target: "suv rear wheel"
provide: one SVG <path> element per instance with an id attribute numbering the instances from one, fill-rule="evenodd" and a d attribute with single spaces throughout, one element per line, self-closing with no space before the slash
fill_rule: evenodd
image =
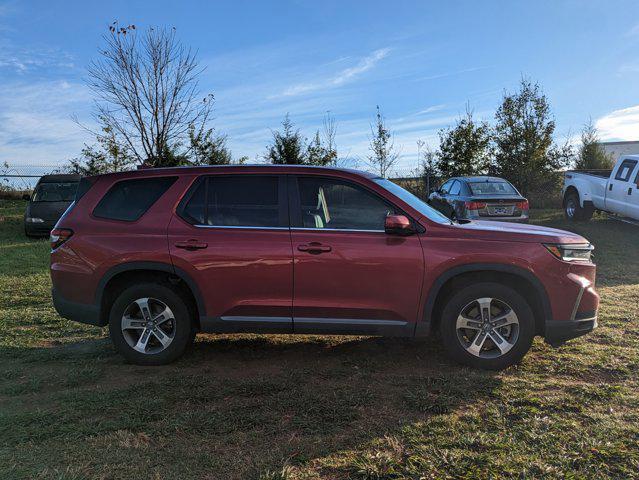
<path id="1" fill-rule="evenodd" d="M 499 370 L 519 362 L 531 346 L 535 331 L 534 317 L 531 308 L 523 297 L 513 289 L 501 284 L 488 282 L 466 286 L 452 296 L 443 310 L 440 327 L 440 336 L 448 354 L 453 360 L 469 366 L 492 370 Z"/>
<path id="2" fill-rule="evenodd" d="M 193 329 L 189 311 L 183 299 L 173 290 L 163 285 L 154 283 L 146 283 L 132 286 L 124 290 L 116 299 L 111 309 L 109 321 L 110 336 L 118 352 L 123 355 L 128 362 L 140 365 L 161 365 L 169 363 L 180 357 L 193 340 Z"/>

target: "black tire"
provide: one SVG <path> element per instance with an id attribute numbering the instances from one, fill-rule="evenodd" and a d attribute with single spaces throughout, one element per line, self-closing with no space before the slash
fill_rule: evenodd
<path id="1" fill-rule="evenodd" d="M 528 303 L 517 291 L 505 285 L 498 283 L 487 282 L 468 285 L 451 296 L 444 307 L 442 314 L 439 331 L 443 345 L 450 358 L 457 362 L 471 367 L 490 370 L 501 370 L 519 362 L 530 348 L 535 334 L 535 325 L 534 316 Z M 463 344 L 458 334 L 457 323 L 458 316 L 476 300 L 484 298 L 491 298 L 496 300 L 495 305 L 508 305 L 515 314 L 518 320 L 517 334 L 509 351 L 493 358 L 484 358 L 470 353 Z M 493 355 L 497 352 L 497 345 L 490 340 L 488 345 L 493 347 Z M 484 353 L 484 355 L 490 355 L 490 351 Z M 514 337 L 514 327 L 511 331 Z"/>
<path id="2" fill-rule="evenodd" d="M 112 306 L 109 317 L 109 330 L 111 339 L 117 351 L 130 363 L 138 365 L 164 365 L 174 361 L 183 355 L 185 351 L 192 343 L 195 337 L 192 319 L 186 304 L 180 295 L 170 288 L 164 285 L 156 283 L 146 283 L 130 286 L 119 294 Z M 123 315 L 129 306 L 137 300 L 143 298 L 150 298 L 158 300 L 168 306 L 173 314 L 174 319 L 171 323 L 171 330 L 173 337 L 169 345 L 157 353 L 143 353 L 134 349 L 127 341 L 122 330 Z"/>
<path id="3" fill-rule="evenodd" d="M 565 195 L 564 202 L 564 214 L 566 219 L 572 221 L 587 221 L 592 218 L 594 211 L 593 206 L 586 206 L 582 207 L 580 204 L 579 194 L 574 191 L 570 191 Z"/>

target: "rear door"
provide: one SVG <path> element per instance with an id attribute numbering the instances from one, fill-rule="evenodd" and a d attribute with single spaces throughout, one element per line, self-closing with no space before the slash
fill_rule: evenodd
<path id="1" fill-rule="evenodd" d="M 631 179 L 639 161 L 632 159 L 624 159 L 618 162 L 616 169 L 612 173 L 611 177 L 608 183 L 608 190 L 606 193 L 606 210 L 623 216 L 630 215 L 629 203 L 632 193 L 632 186 Z"/>
<path id="2" fill-rule="evenodd" d="M 292 332 L 292 284 L 293 268 L 288 216 L 286 176 L 237 174 L 233 175 L 214 175 L 197 179 L 180 204 L 170 224 L 168 235 L 169 247 L 174 265 L 185 272 L 196 282 L 203 297 L 207 312 L 201 323 L 204 331 L 263 331 Z"/>
<path id="3" fill-rule="evenodd" d="M 296 333 L 329 332 L 412 335 L 418 310 L 424 265 L 423 255 L 418 235 L 403 237 L 388 235 L 384 232 L 385 216 L 396 209 L 375 193 L 358 184 L 334 177 L 316 176 L 291 177 L 291 232 L 295 262 L 294 273 L 294 329 Z"/>

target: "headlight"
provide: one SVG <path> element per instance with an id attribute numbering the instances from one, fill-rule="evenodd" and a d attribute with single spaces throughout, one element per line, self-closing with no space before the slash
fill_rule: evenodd
<path id="1" fill-rule="evenodd" d="M 543 244 L 548 250 L 552 254 L 559 259 L 570 262 L 573 261 L 582 261 L 587 262 L 591 261 L 592 251 L 594 250 L 594 246 L 590 244 Z"/>
<path id="2" fill-rule="evenodd" d="M 26 220 L 27 223 L 44 223 L 44 220 L 40 218 L 34 217 L 27 217 Z"/>

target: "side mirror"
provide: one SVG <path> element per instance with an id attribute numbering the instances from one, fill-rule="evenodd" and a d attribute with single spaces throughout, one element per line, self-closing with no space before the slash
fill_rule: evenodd
<path id="1" fill-rule="evenodd" d="M 406 216 L 402 215 L 388 215 L 385 220 L 385 231 L 387 234 L 402 235 L 410 235 L 414 233 L 410 220 Z"/>
<path id="2" fill-rule="evenodd" d="M 29 201 L 30 199 L 30 195 L 28 194 L 23 194 L 22 197 L 23 200 Z"/>

